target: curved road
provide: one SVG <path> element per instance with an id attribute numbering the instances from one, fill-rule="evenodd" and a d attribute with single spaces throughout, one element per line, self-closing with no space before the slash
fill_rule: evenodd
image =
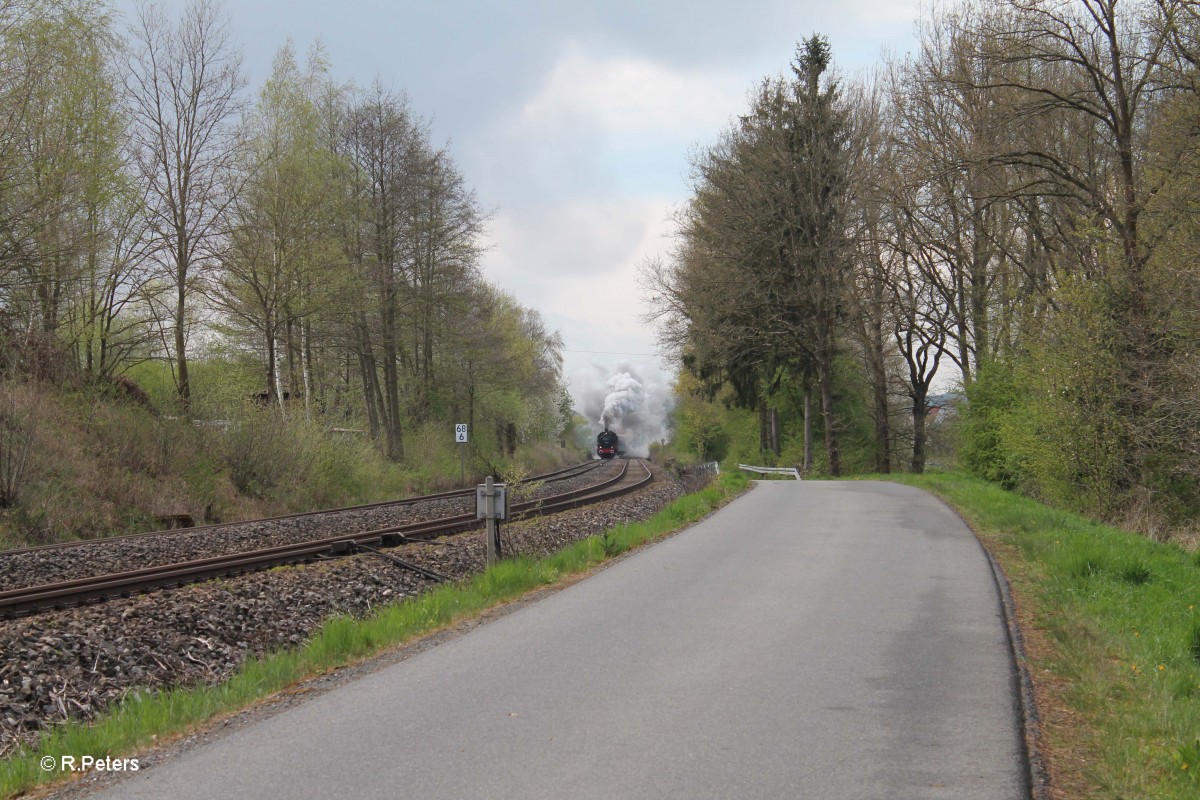
<path id="1" fill-rule="evenodd" d="M 103 796 L 127 798 L 506 798 L 888 798 L 1027 798 L 1012 660 L 994 578 L 979 544 L 957 517 L 927 493 L 890 483 L 765 482 L 709 519 L 582 582 L 463 635 L 109 786 Z"/>

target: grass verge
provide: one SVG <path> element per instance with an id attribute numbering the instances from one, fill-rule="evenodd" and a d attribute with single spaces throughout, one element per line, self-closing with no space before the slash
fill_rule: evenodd
<path id="1" fill-rule="evenodd" d="M 65 777 L 58 769 L 43 770 L 40 760 L 48 758 L 61 765 L 63 756 L 121 757 L 245 707 L 302 680 L 361 660 L 385 649 L 437 631 L 537 589 L 587 571 L 611 557 L 697 521 L 744 490 L 749 482 L 739 473 L 727 473 L 702 491 L 679 498 L 646 522 L 627 524 L 578 542 L 549 557 L 536 560 L 523 557 L 503 561 L 467 582 L 443 586 L 408 601 L 388 606 L 367 618 L 332 617 L 304 647 L 248 661 L 235 675 L 221 685 L 184 687 L 160 692 L 134 694 L 91 724 L 69 723 L 46 733 L 32 751 L 18 751 L 0 763 L 0 797 L 8 798 L 46 782 Z"/>
<path id="2" fill-rule="evenodd" d="M 955 472 L 919 476 L 880 476 L 929 490 L 958 510 L 1002 564 L 1013 586 L 1042 721 L 1044 754 L 1050 766 L 1053 798 L 1156 798 L 1190 800 L 1200 796 L 1200 575 L 1200 555 L 1060 511 Z"/>

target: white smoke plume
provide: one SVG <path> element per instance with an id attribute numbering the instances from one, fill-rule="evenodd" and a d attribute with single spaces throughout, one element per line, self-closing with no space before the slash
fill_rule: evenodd
<path id="1" fill-rule="evenodd" d="M 590 366 L 571 375 L 571 392 L 577 409 L 589 422 L 590 449 L 594 449 L 596 435 L 606 428 L 615 431 L 621 439 L 621 449 L 629 455 L 648 457 L 650 443 L 666 440 L 668 416 L 675 403 L 670 379 L 657 368 L 631 364 L 603 365 L 594 363 Z"/>
<path id="2" fill-rule="evenodd" d="M 636 412 L 642 404 L 644 393 L 642 384 L 628 372 L 622 372 L 610 378 L 605 387 L 609 391 L 604 400 L 604 407 L 598 421 L 604 428 L 609 428 L 619 419 L 627 413 Z"/>

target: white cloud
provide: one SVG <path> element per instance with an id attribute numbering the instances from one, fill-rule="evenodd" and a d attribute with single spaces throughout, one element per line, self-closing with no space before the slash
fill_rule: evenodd
<path id="1" fill-rule="evenodd" d="M 896 0 L 842 0 L 834 6 L 846 12 L 869 29 L 893 29 L 906 23 L 911 24 L 919 15 L 919 8 L 921 4 L 917 2 Z"/>
<path id="2" fill-rule="evenodd" d="M 700 132 L 718 130 L 742 104 L 747 87 L 740 75 L 716 70 L 673 67 L 640 56 L 592 53 L 577 42 L 564 47 L 563 54 L 537 91 L 522 107 L 515 123 L 523 131 L 561 132 L 563 128 L 585 127 L 614 136 L 634 134 L 672 141 L 689 141 Z"/>
<path id="3" fill-rule="evenodd" d="M 584 364 L 608 364 L 632 360 L 606 353 L 654 354 L 656 348 L 654 328 L 640 321 L 649 306 L 638 285 L 637 267 L 645 258 L 664 253 L 671 244 L 667 237 L 672 229 L 667 217 L 672 202 L 664 198 L 626 198 L 608 200 L 579 200 L 536 216 L 500 214 L 493 225 L 494 246 L 485 257 L 485 272 L 490 280 L 516 296 L 522 304 L 541 310 L 550 326 L 561 331 L 568 351 L 605 351 L 598 355 L 586 352 L 565 353 L 567 375 Z M 658 364 L 654 357 L 633 356 L 633 362 Z"/>
<path id="4" fill-rule="evenodd" d="M 643 57 L 610 53 L 595 54 L 577 43 L 565 46 L 560 57 L 528 96 L 477 142 L 506 157 L 486 159 L 480 150 L 474 156 L 503 190 L 491 229 L 493 246 L 485 258 L 487 276 L 548 316 L 574 319 L 594 337 L 607 327 L 623 326 L 646 309 L 636 283 L 636 263 L 667 248 L 668 212 L 686 197 L 686 150 L 698 137 L 713 136 L 744 104 L 745 81 L 740 75 L 668 66 Z M 605 349 L 594 341 L 580 344 L 581 349 Z M 611 321 L 617 308 L 626 310 L 618 324 Z"/>
<path id="5" fill-rule="evenodd" d="M 499 212 L 493 222 L 492 233 L 497 248 L 491 263 L 508 273 L 526 274 L 534 271 L 538 280 L 557 280 L 566 275 L 582 274 L 592 277 L 628 257 L 630 249 L 641 235 L 648 221 L 643 215 L 647 210 L 645 201 L 625 198 L 595 199 L 580 197 L 569 203 L 539 208 L 537 214 Z"/>
<path id="6" fill-rule="evenodd" d="M 692 146 L 709 144 L 748 104 L 747 94 L 765 74 L 785 71 L 795 41 L 817 30 L 829 30 L 838 59 L 838 31 L 823 24 L 836 17 L 840 29 L 878 30 L 909 23 L 914 15 L 911 3 L 853 0 L 816 9 L 797 27 L 794 5 L 774 9 L 784 17 L 771 30 L 787 30 L 792 45 L 725 58 L 681 60 L 643 48 L 640 53 L 596 39 L 567 41 L 525 93 L 466 137 L 467 167 L 486 204 L 499 206 L 491 230 L 492 249 L 484 257 L 485 274 L 527 306 L 535 308 L 565 337 L 565 374 L 612 374 L 628 362 L 668 382 L 662 361 L 652 355 L 621 356 L 610 353 L 655 354 L 655 330 L 640 320 L 649 308 L 637 281 L 637 264 L 669 249 L 670 211 L 687 200 L 687 155 Z M 877 54 L 878 38 L 869 45 Z"/>
<path id="7" fill-rule="evenodd" d="M 490 279 L 517 295 L 525 303 L 597 322 L 611 319 L 614 307 L 637 315 L 646 307 L 636 288 L 636 267 L 644 258 L 664 251 L 669 243 L 665 237 L 671 229 L 667 219 L 670 201 L 660 198 L 627 198 L 600 200 L 581 199 L 558 208 L 546 208 L 541 216 L 499 214 L 492 225 L 494 247 L 485 257 L 485 269 Z"/>

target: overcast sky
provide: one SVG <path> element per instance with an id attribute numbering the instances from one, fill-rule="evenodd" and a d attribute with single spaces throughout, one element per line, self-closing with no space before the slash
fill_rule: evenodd
<path id="1" fill-rule="evenodd" d="M 658 366 L 654 331 L 638 319 L 646 308 L 636 280 L 636 264 L 670 248 L 671 215 L 688 197 L 688 153 L 712 142 L 732 117 L 745 110 L 747 91 L 762 77 L 784 72 L 799 40 L 817 32 L 829 36 L 837 68 L 850 75 L 878 64 L 883 47 L 902 54 L 912 48 L 916 0 L 741 0 L 554 2 L 550 0 L 378 2 L 360 0 L 243 0 L 227 3 L 253 92 L 268 76 L 273 55 L 290 37 L 301 55 L 318 39 L 325 45 L 335 79 L 368 85 L 376 79 L 409 95 L 415 113 L 431 121 L 436 144 L 446 143 L 483 208 L 492 212 L 488 250 L 481 265 L 487 278 L 539 312 L 565 339 L 566 377 L 614 370 L 625 360 L 650 373 Z M 116 0 L 117 9 L 132 17 L 133 0 Z M 169 0 L 163 5 L 177 11 L 185 1 Z"/>

